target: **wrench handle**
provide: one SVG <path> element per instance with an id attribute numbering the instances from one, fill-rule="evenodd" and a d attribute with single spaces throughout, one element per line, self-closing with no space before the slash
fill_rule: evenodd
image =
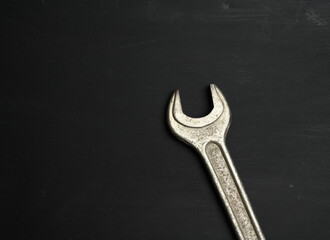
<path id="1" fill-rule="evenodd" d="M 211 174 L 213 180 L 234 226 L 236 232 L 240 240 L 266 240 L 260 228 L 242 184 L 239 178 L 226 147 L 224 143 L 214 142 L 208 142 L 205 147 L 204 151 L 202 151 L 202 155 Z"/>

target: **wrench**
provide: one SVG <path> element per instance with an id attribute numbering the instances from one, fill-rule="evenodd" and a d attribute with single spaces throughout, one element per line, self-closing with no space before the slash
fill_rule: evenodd
<path id="1" fill-rule="evenodd" d="M 225 144 L 225 139 L 231 120 L 231 114 L 227 102 L 219 89 L 214 84 L 210 84 L 211 93 L 213 102 L 213 110 L 207 116 L 199 118 L 191 118 L 183 113 L 182 108 L 179 91 L 175 91 L 169 103 L 167 120 L 172 133 L 178 138 L 196 149 L 202 157 L 210 173 L 217 190 L 218 191 L 232 222 L 237 235 L 240 240 L 266 240 L 254 214 L 246 193 L 237 173 Z"/>

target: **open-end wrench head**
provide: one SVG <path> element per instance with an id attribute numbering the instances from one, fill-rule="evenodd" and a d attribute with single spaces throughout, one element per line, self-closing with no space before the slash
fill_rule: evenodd
<path id="1" fill-rule="evenodd" d="M 218 140 L 225 137 L 227 131 L 230 123 L 230 111 L 227 103 L 224 97 L 219 89 L 213 84 L 211 84 L 210 87 L 214 106 L 213 109 L 207 116 L 199 118 L 192 118 L 188 116 L 183 113 L 179 91 L 175 91 L 171 98 L 168 109 L 168 123 L 173 133 L 182 140 L 186 142 L 196 146 L 197 138 L 199 143 L 202 142 L 201 139 L 210 140 Z"/>
<path id="2" fill-rule="evenodd" d="M 214 122 L 219 118 L 222 113 L 223 109 L 223 104 L 221 99 L 214 84 L 210 84 L 211 93 L 213 102 L 213 108 L 211 112 L 206 116 L 198 118 L 192 118 L 184 114 L 182 110 L 182 106 L 179 91 L 178 89 L 175 93 L 175 98 L 173 110 L 173 114 L 175 119 L 182 124 L 188 127 L 195 127 L 193 128 L 203 127 L 208 125 Z"/>

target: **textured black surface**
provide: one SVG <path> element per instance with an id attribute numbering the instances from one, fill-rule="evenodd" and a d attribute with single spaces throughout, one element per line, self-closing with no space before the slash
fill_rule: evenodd
<path id="1" fill-rule="evenodd" d="M 194 1 L 163 1 L 159 0 L 139 1 L 61 1 L 41 0 L 1 3 L 1 139 L 2 143 L 0 175 L 1 219 L 0 239 L 96 240 L 113 239 L 183 239 L 196 240 L 235 239 L 233 231 L 200 158 L 194 151 L 177 140 L 169 133 L 165 121 L 167 103 L 173 89 L 180 88 L 185 113 L 191 116 L 203 116 L 211 110 L 208 83 L 215 83 L 224 93 L 231 107 L 233 120 L 227 139 L 228 147 L 267 239 L 330 239 L 330 113 L 329 109 L 330 97 L 330 5 L 325 1 Z"/>

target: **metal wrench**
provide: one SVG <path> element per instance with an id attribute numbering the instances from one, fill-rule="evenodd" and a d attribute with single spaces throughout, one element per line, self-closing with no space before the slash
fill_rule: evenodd
<path id="1" fill-rule="evenodd" d="M 189 145 L 193 146 L 200 154 L 204 160 L 208 169 L 211 174 L 214 183 L 221 197 L 238 236 L 240 240 L 266 240 L 254 214 L 250 203 L 232 161 L 225 144 L 225 138 L 230 125 L 231 115 L 227 102 L 219 89 L 214 84 L 210 84 L 211 91 L 214 108 L 207 116 L 199 118 L 191 118 L 183 113 L 182 108 L 179 91 L 175 91 L 170 101 L 168 109 L 168 123 L 171 130 L 175 136 Z"/>

